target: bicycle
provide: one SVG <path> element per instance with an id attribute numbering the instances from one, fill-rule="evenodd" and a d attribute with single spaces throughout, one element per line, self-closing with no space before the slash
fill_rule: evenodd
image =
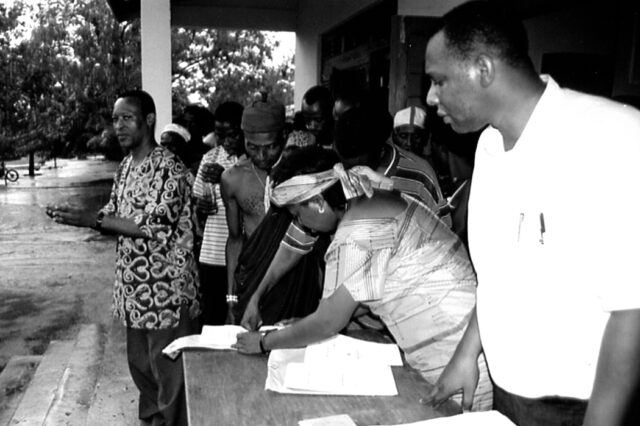
<path id="1" fill-rule="evenodd" d="M 8 182 L 15 182 L 19 179 L 19 174 L 17 170 L 5 167 L 6 166 L 0 166 L 0 178 L 4 177 L 5 181 L 5 185 Z"/>

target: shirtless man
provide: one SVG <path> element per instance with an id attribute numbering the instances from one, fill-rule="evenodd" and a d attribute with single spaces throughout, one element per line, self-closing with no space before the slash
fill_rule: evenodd
<path id="1" fill-rule="evenodd" d="M 254 231 L 264 216 L 268 207 L 268 200 L 265 194 L 269 172 L 280 156 L 284 143 L 283 133 L 285 118 L 285 110 L 283 105 L 258 102 L 244 110 L 241 125 L 245 139 L 245 147 L 247 158 L 224 172 L 221 179 L 221 194 L 226 209 L 229 234 L 226 247 L 228 292 L 226 301 L 230 306 L 236 302 L 234 291 L 234 273 L 244 242 Z M 228 322 L 234 323 L 233 310 L 229 309 Z"/>

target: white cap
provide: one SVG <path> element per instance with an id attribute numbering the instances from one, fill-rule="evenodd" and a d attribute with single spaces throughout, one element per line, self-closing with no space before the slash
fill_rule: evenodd
<path id="1" fill-rule="evenodd" d="M 185 141 L 185 142 L 189 142 L 191 136 L 188 130 L 184 127 L 178 124 L 172 123 L 166 125 L 163 129 L 161 133 L 169 132 L 173 132 L 176 133 L 182 137 Z"/>
<path id="2" fill-rule="evenodd" d="M 424 129 L 426 124 L 426 111 L 420 107 L 414 106 L 409 107 L 399 111 L 395 114 L 393 127 L 396 128 L 403 125 L 412 125 Z"/>

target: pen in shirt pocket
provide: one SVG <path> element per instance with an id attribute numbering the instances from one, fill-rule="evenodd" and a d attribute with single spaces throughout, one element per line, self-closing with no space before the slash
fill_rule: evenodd
<path id="1" fill-rule="evenodd" d="M 524 219 L 524 213 L 520 213 L 519 216 L 518 226 L 517 237 L 517 242 L 520 242 L 521 230 Z"/>
<path id="2" fill-rule="evenodd" d="M 546 231 L 546 229 L 544 217 L 544 213 L 541 212 L 539 216 L 540 222 L 540 238 L 539 240 L 540 244 L 544 244 L 544 235 Z"/>

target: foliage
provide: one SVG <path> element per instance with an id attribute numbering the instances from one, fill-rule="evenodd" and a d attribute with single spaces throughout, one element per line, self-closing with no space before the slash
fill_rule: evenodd
<path id="1" fill-rule="evenodd" d="M 95 149 L 114 155 L 115 139 L 110 128 L 111 105 L 120 91 L 141 86 L 140 63 L 140 21 L 117 23 L 105 0 L 15 0 L 11 6 L 0 3 L 0 88 L 4 96 L 0 116 L 0 156 L 23 155 L 28 152 L 42 151 L 50 155 L 80 155 Z M 174 115 L 178 115 L 193 95 L 212 109 L 227 99 L 247 103 L 256 91 L 271 92 L 273 97 L 287 104 L 292 103 L 293 57 L 283 65 L 273 64 L 272 51 L 278 44 L 270 33 L 254 31 L 191 30 L 172 28 L 172 59 Z"/>

